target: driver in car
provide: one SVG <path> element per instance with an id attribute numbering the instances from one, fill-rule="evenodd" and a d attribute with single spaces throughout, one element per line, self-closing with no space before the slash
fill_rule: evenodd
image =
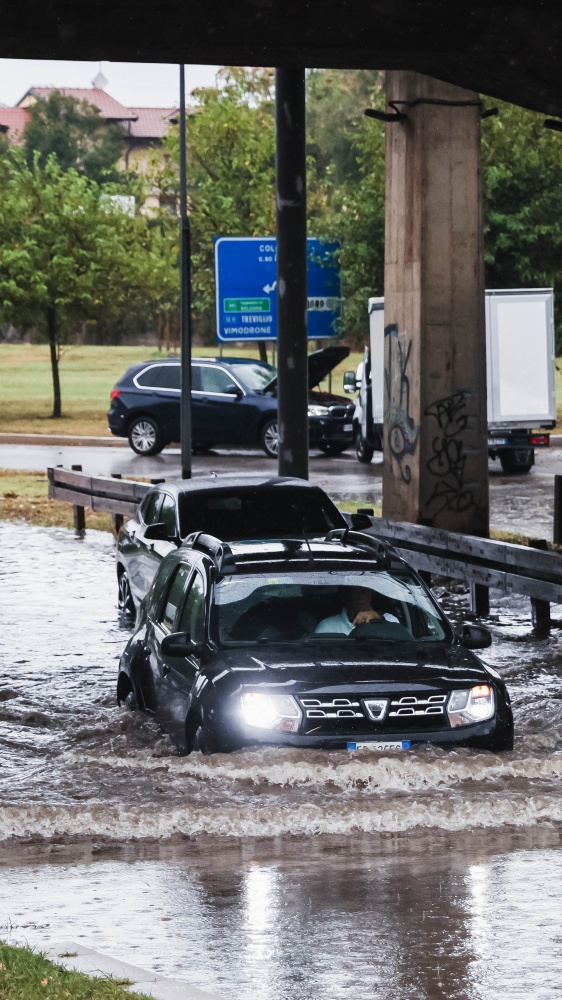
<path id="1" fill-rule="evenodd" d="M 324 633 L 336 633 L 349 634 L 356 625 L 385 620 L 393 622 L 399 622 L 393 614 L 386 613 L 382 615 L 372 608 L 372 591 L 364 587 L 349 587 L 345 589 L 344 604 L 340 613 L 326 618 L 319 622 L 315 630 L 315 634 Z"/>

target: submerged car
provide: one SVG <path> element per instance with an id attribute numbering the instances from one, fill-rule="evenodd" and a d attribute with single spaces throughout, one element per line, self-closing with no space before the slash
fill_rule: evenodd
<path id="1" fill-rule="evenodd" d="M 223 475 L 219 477 L 199 477 L 195 479 L 172 481 L 156 485 L 147 491 L 135 515 L 124 524 L 119 532 L 116 555 L 119 610 L 133 616 L 138 605 L 149 589 L 159 565 L 167 554 L 176 550 L 186 537 L 197 530 L 221 537 L 225 540 L 275 538 L 287 536 L 312 537 L 347 525 L 347 521 L 322 489 L 298 478 Z"/>
<path id="2" fill-rule="evenodd" d="M 193 358 L 191 370 L 192 379 L 191 408 L 193 451 L 205 451 L 216 445 L 261 446 L 269 457 L 276 458 L 278 453 L 277 370 L 267 363 L 247 358 Z M 128 437 L 130 446 L 136 453 L 147 456 L 157 454 L 169 443 L 180 440 L 181 371 L 179 358 L 132 365 L 111 391 L 108 415 L 109 430 L 116 436 Z M 355 406 L 345 398 L 316 388 L 335 367 L 349 355 L 349 347 L 333 346 L 315 352 L 308 357 L 309 396 L 308 415 L 310 445 L 332 455 L 340 454 L 353 443 L 352 419 Z"/>
<path id="3" fill-rule="evenodd" d="M 390 548 L 368 535 L 340 528 L 320 539 L 228 542 L 197 532 L 163 561 L 141 610 L 137 626 L 119 662 L 117 701 L 154 713 L 182 751 L 225 752 L 251 745 L 282 745 L 331 749 L 409 748 L 419 743 L 507 750 L 513 746 L 513 721 L 508 693 L 501 677 L 478 658 L 472 649 L 490 646 L 491 634 L 482 627 L 465 625 L 459 638 L 419 576 Z"/>

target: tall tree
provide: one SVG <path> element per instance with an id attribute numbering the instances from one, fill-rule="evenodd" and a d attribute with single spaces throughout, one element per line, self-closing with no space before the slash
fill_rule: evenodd
<path id="1" fill-rule="evenodd" d="M 49 156 L 54 153 L 62 170 L 73 169 L 99 183 L 109 179 L 118 180 L 119 176 L 116 170 L 116 164 L 123 152 L 125 139 L 123 130 L 119 124 L 109 122 L 101 116 L 99 110 L 85 100 L 79 101 L 56 90 L 45 99 L 40 98 L 29 109 L 29 119 L 24 132 L 25 145 L 28 165 L 32 166 L 37 152 L 40 166 L 44 167 Z"/>
<path id="2" fill-rule="evenodd" d="M 61 395 L 58 362 L 59 345 L 84 323 L 111 319 L 124 313 L 142 315 L 153 308 L 167 263 L 154 247 L 147 219 L 141 216 L 131 218 L 109 200 L 100 200 L 100 187 L 72 169 L 63 170 L 54 155 L 49 156 L 42 169 L 38 155 L 30 168 L 17 148 L 0 160 L 0 316 L 22 330 L 35 329 L 45 336 L 49 345 L 53 382 L 53 418 L 61 417 Z"/>

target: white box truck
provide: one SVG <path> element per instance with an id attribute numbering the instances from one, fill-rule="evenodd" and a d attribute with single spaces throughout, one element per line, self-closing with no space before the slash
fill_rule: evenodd
<path id="1" fill-rule="evenodd" d="M 548 446 L 551 440 L 547 432 L 556 422 L 554 300 L 553 289 L 507 290 L 486 290 L 485 297 L 488 411 L 488 451 L 491 459 L 499 459 L 505 473 L 527 473 L 534 463 L 534 448 Z M 375 450 L 382 450 L 382 436 L 384 413 L 384 298 L 369 298 L 370 343 L 356 373 L 348 372 L 343 379 L 345 392 L 359 391 L 353 420 L 357 458 L 362 462 L 370 462 Z"/>

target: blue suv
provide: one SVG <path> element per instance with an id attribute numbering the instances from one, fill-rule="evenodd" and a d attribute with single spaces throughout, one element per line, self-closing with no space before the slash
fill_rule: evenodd
<path id="1" fill-rule="evenodd" d="M 225 358 L 193 358 L 192 367 L 192 438 L 194 451 L 204 451 L 216 445 L 246 446 L 260 445 L 269 457 L 276 458 L 278 451 L 277 373 L 274 367 L 257 359 Z M 109 427 L 113 434 L 128 438 L 132 449 L 140 455 L 156 455 L 168 444 L 180 439 L 181 372 L 179 359 L 151 361 L 131 366 L 113 389 L 108 417 Z M 309 356 L 309 443 L 328 454 L 339 454 L 351 446 L 353 439 L 353 404 L 344 398 L 315 388 L 349 353 L 348 347 L 334 346 L 315 352 Z"/>

